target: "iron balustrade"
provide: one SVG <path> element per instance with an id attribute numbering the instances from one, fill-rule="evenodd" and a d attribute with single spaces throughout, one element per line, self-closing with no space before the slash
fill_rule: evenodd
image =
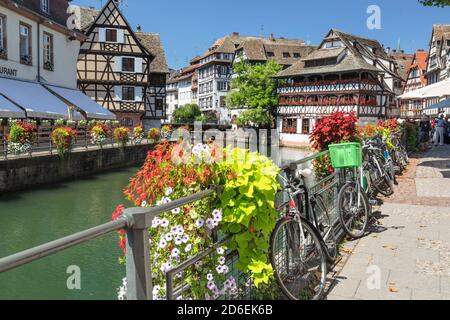
<path id="1" fill-rule="evenodd" d="M 13 269 L 100 237 L 109 233 L 123 229 L 126 233 L 126 256 L 127 300 L 153 300 L 153 288 L 151 271 L 149 230 L 155 217 L 172 210 L 202 200 L 215 194 L 220 194 L 220 187 L 212 186 L 208 189 L 157 207 L 138 207 L 125 209 L 122 215 L 118 220 L 109 222 L 95 227 L 0 259 L 0 273 Z M 213 246 L 188 259 L 166 273 L 166 289 L 167 299 L 174 299 L 190 288 L 187 284 L 174 288 L 174 276 L 209 255 L 213 253 L 214 249 L 228 242 L 231 238 L 219 239 Z M 337 172 L 317 182 L 313 181 L 310 187 L 311 195 L 323 194 L 328 193 L 325 198 L 327 209 L 333 210 L 333 220 L 337 221 L 337 209 L 336 205 L 337 191 L 342 182 L 345 182 L 340 173 Z M 322 152 L 293 163 L 285 168 L 294 166 L 298 168 L 309 164 L 314 160 L 327 155 L 329 152 Z M 248 284 L 250 278 L 248 274 L 233 270 L 232 274 L 238 274 L 238 282 Z M 238 256 L 237 251 L 227 252 L 227 265 L 231 259 L 231 267 L 233 268 Z M 248 298 L 250 294 L 246 293 L 244 298 Z"/>
<path id="2" fill-rule="evenodd" d="M 0 159 L 16 158 L 31 157 L 39 155 L 49 155 L 58 154 L 57 147 L 52 143 L 51 134 L 58 126 L 37 126 L 36 139 L 28 153 L 14 154 L 8 150 L 8 142 L 7 138 L 8 128 L 4 127 L 2 131 L 0 128 Z M 72 152 L 87 150 L 103 149 L 112 148 L 117 148 L 121 146 L 111 135 L 108 135 L 103 145 L 100 146 L 92 142 L 92 137 L 88 128 L 84 126 L 82 127 L 72 127 L 77 130 L 77 135 L 74 142 Z M 130 135 L 130 141 L 125 145 L 128 146 L 143 144 L 151 144 L 148 139 L 142 139 L 140 144 L 136 143 Z"/>

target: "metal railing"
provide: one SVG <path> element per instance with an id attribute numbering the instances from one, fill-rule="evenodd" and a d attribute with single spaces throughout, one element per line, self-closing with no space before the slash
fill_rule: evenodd
<path id="1" fill-rule="evenodd" d="M 118 230 L 124 229 L 126 233 L 126 266 L 127 288 L 127 300 L 153 300 L 152 290 L 153 286 L 152 281 L 150 254 L 149 230 L 155 217 L 172 210 L 202 200 L 215 194 L 220 194 L 219 188 L 212 186 L 207 190 L 182 198 L 160 206 L 148 208 L 141 207 L 125 209 L 122 216 L 116 221 L 109 222 L 101 225 L 36 247 L 4 258 L 0 258 L 0 273 L 10 270 L 91 240 Z M 218 240 L 216 236 L 216 241 L 211 247 L 181 263 L 166 273 L 166 299 L 175 299 L 190 288 L 187 284 L 175 285 L 174 277 L 209 255 L 214 254 L 215 249 L 227 243 L 231 239 L 227 238 Z M 325 195 L 324 199 L 327 207 L 333 215 L 333 220 L 337 221 L 336 197 L 341 181 L 341 175 L 337 172 L 327 178 L 310 181 L 311 196 L 319 194 Z M 238 259 L 237 251 L 227 252 L 227 264 L 231 274 L 237 278 L 238 286 L 246 287 L 240 295 L 241 298 L 248 299 L 252 296 L 248 286 L 251 276 L 236 269 L 235 264 Z M 329 152 L 323 152 L 293 163 L 300 169 L 310 165 L 313 160 L 325 156 Z"/>
<path id="2" fill-rule="evenodd" d="M 52 155 L 58 153 L 56 146 L 52 143 L 51 134 L 54 129 L 59 126 L 37 126 L 36 138 L 29 151 L 21 154 L 15 154 L 9 150 L 7 136 L 8 130 L 5 126 L 0 132 L 0 158 L 5 160 L 15 158 L 31 157 L 39 155 Z M 77 130 L 77 135 L 73 147 L 72 152 L 87 150 L 103 149 L 112 148 L 117 148 L 121 146 L 110 134 L 101 146 L 92 142 L 92 138 L 87 126 L 72 127 Z M 143 144 L 148 144 L 151 142 L 147 139 L 142 139 L 140 143 L 135 143 L 134 139 L 130 136 L 130 141 L 125 145 L 128 146 Z"/>

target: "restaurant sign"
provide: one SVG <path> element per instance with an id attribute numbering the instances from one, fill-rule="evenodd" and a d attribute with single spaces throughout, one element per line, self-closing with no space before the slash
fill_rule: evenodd
<path id="1" fill-rule="evenodd" d="M 16 69 L 9 68 L 5 67 L 0 67 L 0 75 L 3 75 L 11 77 L 17 77 L 18 70 Z"/>

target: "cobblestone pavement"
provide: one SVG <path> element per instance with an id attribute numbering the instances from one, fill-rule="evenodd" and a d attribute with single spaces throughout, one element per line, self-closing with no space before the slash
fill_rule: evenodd
<path id="1" fill-rule="evenodd" d="M 377 220 L 370 235 L 358 241 L 349 242 L 344 245 L 344 256 L 341 262 L 337 265 L 335 273 L 331 275 L 331 286 L 327 296 L 327 300 L 450 300 L 450 146 L 434 148 L 416 159 L 412 159 L 408 170 L 398 179 L 399 183 L 394 196 L 384 200 L 384 204 L 374 210 Z"/>

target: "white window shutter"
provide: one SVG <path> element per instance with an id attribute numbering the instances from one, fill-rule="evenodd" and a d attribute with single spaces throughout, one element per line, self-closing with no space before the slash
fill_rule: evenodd
<path id="1" fill-rule="evenodd" d="M 138 73 L 143 73 L 143 59 L 141 58 L 135 58 L 135 72 Z"/>
<path id="2" fill-rule="evenodd" d="M 117 32 L 117 42 L 121 44 L 123 44 L 125 42 L 124 35 L 124 30 L 122 29 L 118 29 Z"/>
<path id="3" fill-rule="evenodd" d="M 142 98 L 143 92 L 142 87 L 135 87 L 135 101 L 137 101 L 141 102 L 143 98 L 143 96 Z"/>
<path id="4" fill-rule="evenodd" d="M 115 86 L 114 89 L 114 100 L 117 101 L 121 101 L 122 99 L 122 86 Z"/>
<path id="5" fill-rule="evenodd" d="M 118 57 L 115 57 L 115 71 L 118 72 L 122 72 L 122 59 L 124 59 L 120 56 L 116 56 Z"/>
<path id="6" fill-rule="evenodd" d="M 99 35 L 99 39 L 98 41 L 103 43 L 106 42 L 106 29 L 104 28 L 99 28 L 98 31 Z"/>

